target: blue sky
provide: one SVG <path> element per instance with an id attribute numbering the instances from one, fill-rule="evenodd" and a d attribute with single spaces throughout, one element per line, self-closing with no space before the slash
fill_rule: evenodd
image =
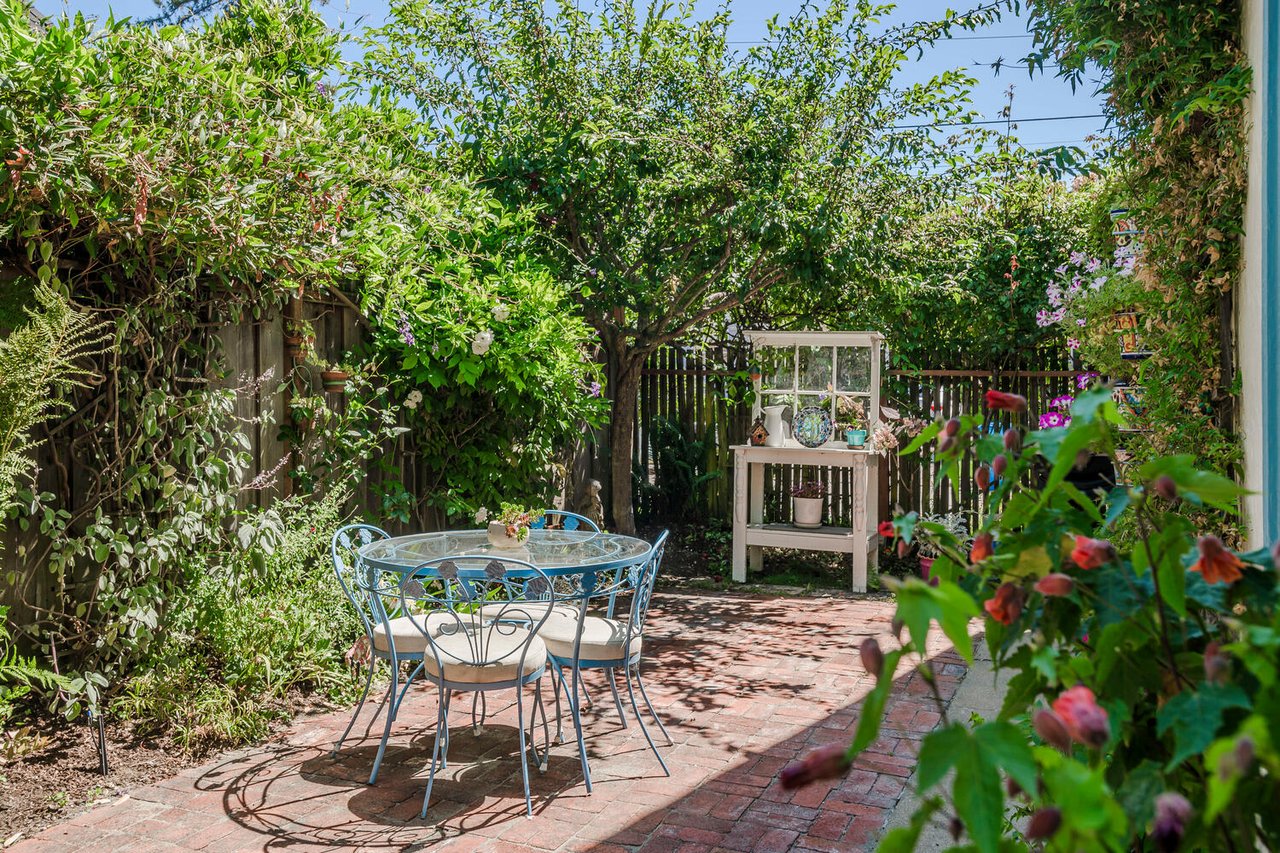
<path id="1" fill-rule="evenodd" d="M 1025 55 L 1032 45 L 1023 17 L 1007 14 L 1001 22 L 974 32 L 960 31 L 955 39 L 940 42 L 904 69 L 902 83 L 920 81 L 947 69 L 965 68 L 980 81 L 973 92 L 973 107 L 989 119 L 998 119 L 1011 83 L 1014 87 L 1014 118 L 1055 118 L 1049 121 L 1020 123 L 1015 134 L 1028 148 L 1072 143 L 1083 146 L 1086 137 L 1103 129 L 1102 118 L 1055 120 L 1059 116 L 1096 115 L 1102 112 L 1092 81 L 1073 93 L 1069 84 L 1054 77 L 1051 69 L 1030 79 L 1025 70 L 1006 68 L 997 75 L 987 66 L 1000 57 L 1012 62 Z M 802 0 L 735 0 L 732 39 L 745 47 L 766 37 L 766 20 L 775 13 L 785 18 L 799 7 Z M 79 11 L 91 16 L 104 16 L 111 10 L 118 16 L 147 17 L 155 13 L 154 0 L 36 0 L 36 7 L 47 15 Z M 350 30 L 366 24 L 380 24 L 386 16 L 387 0 L 332 0 L 317 7 L 332 26 Z M 970 6 L 951 0 L 903 0 L 884 21 L 885 28 L 903 22 L 940 19 L 949 7 L 962 12 Z M 699 0 L 699 6 L 713 10 L 720 0 Z"/>

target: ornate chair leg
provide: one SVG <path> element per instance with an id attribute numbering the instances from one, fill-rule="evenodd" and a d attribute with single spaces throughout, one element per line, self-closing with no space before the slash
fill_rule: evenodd
<path id="1" fill-rule="evenodd" d="M 579 668 L 576 664 L 572 666 L 573 676 L 572 689 L 569 699 L 579 750 L 580 759 L 584 775 L 585 786 L 588 793 L 592 793 L 592 784 L 586 750 L 580 713 L 579 700 L 580 672 Z"/>
<path id="2" fill-rule="evenodd" d="M 437 766 L 441 761 L 442 731 L 447 733 L 448 729 L 447 717 L 448 703 L 442 700 L 438 705 L 437 726 L 433 747 L 432 761 L 420 816 L 422 820 L 426 818 Z"/>
<path id="3" fill-rule="evenodd" d="M 384 730 L 371 772 L 368 784 L 375 784 L 385 752 L 391 728 L 394 721 L 395 702 L 392 698 L 392 704 L 388 706 Z M 393 697 L 398 694 L 399 686 L 399 661 L 393 657 L 390 661 L 392 673 L 392 682 L 388 690 L 388 695 Z"/>
<path id="4" fill-rule="evenodd" d="M 338 753 L 350 732 L 362 710 L 370 690 L 377 658 L 370 659 L 365 684 L 357 706 L 346 728 L 331 750 L 331 756 L 336 758 Z M 380 703 L 379 710 L 382 708 Z"/>
<path id="5" fill-rule="evenodd" d="M 606 668 L 604 671 L 608 680 L 615 704 L 623 729 L 628 728 L 628 723 L 616 684 L 616 674 L 613 668 Z"/>
<path id="6" fill-rule="evenodd" d="M 518 729 L 522 776 L 526 801 L 527 816 L 530 820 L 533 816 L 528 771 L 528 745 L 526 741 L 523 714 L 523 685 L 517 685 L 516 690 L 518 717 Z"/>
<path id="7" fill-rule="evenodd" d="M 656 712 L 652 703 L 649 698 L 641 677 L 639 663 L 635 663 L 635 683 L 639 688 L 643 699 L 650 712 L 667 741 L 667 746 L 674 746 L 674 742 L 660 717 Z"/>
<path id="8" fill-rule="evenodd" d="M 670 772 L 664 760 L 653 741 L 641 716 L 638 709 L 631 680 L 629 667 L 624 666 L 624 671 L 628 693 L 633 710 L 635 712 L 638 724 L 649 746 L 657 758 L 666 776 L 670 776 Z"/>

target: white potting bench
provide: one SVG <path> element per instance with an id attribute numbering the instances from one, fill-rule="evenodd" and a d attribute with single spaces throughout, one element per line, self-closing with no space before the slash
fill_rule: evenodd
<path id="1" fill-rule="evenodd" d="M 834 435 L 821 447 L 809 448 L 790 438 L 781 447 L 734 445 L 734 500 L 732 570 L 734 581 L 745 582 L 748 567 L 757 572 L 762 566 L 762 547 L 775 547 L 852 554 L 852 591 L 866 592 L 868 569 L 876 567 L 880 480 L 884 468 L 880 455 L 870 450 L 847 449 L 844 434 Z M 864 401 L 872 426 L 878 418 L 882 335 L 872 332 L 746 332 L 752 345 L 760 376 L 755 379 L 754 420 L 762 406 L 789 400 L 794 410 L 807 405 L 829 405 L 836 420 L 837 394 Z M 788 523 L 764 523 L 764 466 L 769 464 L 800 465 L 851 469 L 851 526 L 802 529 Z"/>

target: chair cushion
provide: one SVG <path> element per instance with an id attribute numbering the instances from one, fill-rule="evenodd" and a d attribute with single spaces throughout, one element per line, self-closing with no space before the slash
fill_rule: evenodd
<path id="1" fill-rule="evenodd" d="M 420 654 L 427 648 L 428 642 L 421 626 L 422 615 L 400 617 L 390 620 L 391 635 L 398 654 Z M 373 648 L 377 651 L 385 653 L 389 652 L 386 625 L 377 621 L 373 627 Z M 447 613 L 433 612 L 426 616 L 426 628 L 433 633 L 438 633 L 442 626 L 453 621 Z"/>
<path id="2" fill-rule="evenodd" d="M 483 605 L 480 610 L 481 617 L 487 620 L 498 619 L 502 621 L 517 622 L 528 621 L 535 622 L 540 620 L 550 605 L 549 600 L 518 600 L 510 602 L 497 602 Z M 557 603 L 551 609 L 550 619 L 565 618 L 576 621 L 579 611 L 578 607 L 568 603 Z"/>
<path id="3" fill-rule="evenodd" d="M 466 631 L 437 631 L 433 636 L 433 647 L 425 652 L 425 670 L 431 677 L 440 678 L 437 656 L 444 667 L 444 679 L 451 682 L 484 684 L 508 681 L 535 673 L 546 664 L 546 647 L 539 637 L 530 635 L 528 629 L 512 625 L 501 627 L 487 626 Z M 483 655 L 487 662 L 482 665 L 475 662 L 479 652 L 475 630 L 485 631 Z M 528 650 L 520 670 L 520 658 L 527 642 Z"/>
<path id="4" fill-rule="evenodd" d="M 588 615 L 583 623 L 579 657 L 585 660 L 618 660 L 638 655 L 642 647 L 642 635 L 632 636 L 629 649 L 624 652 L 627 629 L 627 621 Z M 559 658 L 572 659 L 578 626 L 576 619 L 553 618 L 548 620 L 538 632 L 549 653 Z"/>

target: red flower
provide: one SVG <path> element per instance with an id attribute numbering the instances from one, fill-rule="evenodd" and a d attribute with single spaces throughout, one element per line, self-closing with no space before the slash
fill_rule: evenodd
<path id="1" fill-rule="evenodd" d="M 984 492 L 988 489 L 990 484 L 991 470 L 986 464 L 980 466 L 975 470 L 974 477 L 974 481 L 976 486 L 979 490 Z"/>
<path id="2" fill-rule="evenodd" d="M 984 532 L 977 535 L 974 539 L 969 557 L 971 562 L 976 564 L 990 557 L 993 552 L 993 536 L 988 532 Z"/>
<path id="3" fill-rule="evenodd" d="M 896 535 L 896 529 L 892 521 L 881 521 L 878 527 L 878 532 L 880 536 L 889 539 L 893 539 Z"/>
<path id="4" fill-rule="evenodd" d="M 1211 683 L 1220 684 L 1225 683 L 1230 673 L 1231 667 L 1230 657 L 1221 649 L 1221 645 L 1214 640 L 1206 646 L 1204 654 L 1204 666 L 1205 680 Z"/>
<path id="5" fill-rule="evenodd" d="M 1071 554 L 1072 561 L 1082 569 L 1089 570 L 1097 568 L 1114 559 L 1116 555 L 1114 546 L 1108 541 L 1077 535 L 1075 547 Z"/>
<path id="6" fill-rule="evenodd" d="M 1078 742 L 1094 748 L 1101 748 L 1110 737 L 1110 729 L 1107 711 L 1097 704 L 1094 694 L 1087 686 L 1077 685 L 1062 693 L 1053 703 L 1053 709 L 1061 719 L 1069 735 Z"/>
<path id="7" fill-rule="evenodd" d="M 1049 597 L 1062 597 L 1071 594 L 1074 588 L 1074 580 L 1068 575 L 1061 573 L 1050 573 L 1038 581 L 1034 587 L 1040 593 Z"/>
<path id="8" fill-rule="evenodd" d="M 1243 563 L 1236 555 L 1227 549 L 1218 537 L 1211 535 L 1200 537 L 1198 543 L 1200 558 L 1191 566 L 1191 570 L 1201 573 L 1207 583 L 1223 582 L 1229 584 L 1241 580 Z"/>
<path id="9" fill-rule="evenodd" d="M 1026 398 L 1022 396 L 994 390 L 986 391 L 985 398 L 986 407 L 990 409 L 1014 412 L 1025 412 L 1028 406 Z"/>
<path id="10" fill-rule="evenodd" d="M 1009 625 L 1019 617 L 1022 611 L 1025 598 L 1025 593 L 1021 587 L 1012 583 L 1004 583 L 997 589 L 994 597 L 984 602 L 984 607 L 989 615 L 997 621 L 1005 625 Z"/>
<path id="11" fill-rule="evenodd" d="M 845 773 L 852 763 L 845 745 L 833 743 L 821 747 L 811 752 L 802 760 L 784 767 L 780 775 L 780 781 L 783 788 L 792 789 L 825 779 L 835 778 Z"/>
<path id="12" fill-rule="evenodd" d="M 1027 825 L 1026 837 L 1035 840 L 1041 840 L 1050 838 L 1058 831 L 1062 822 L 1062 815 L 1060 809 L 1051 806 L 1040 810 L 1033 814 Z"/>

